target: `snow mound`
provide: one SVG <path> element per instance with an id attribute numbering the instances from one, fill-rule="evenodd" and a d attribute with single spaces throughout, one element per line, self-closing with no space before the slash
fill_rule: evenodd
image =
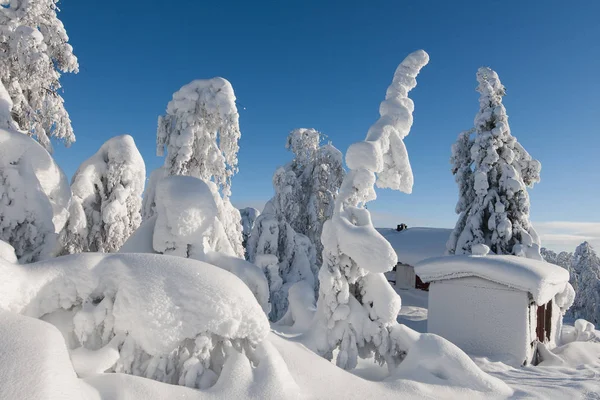
<path id="1" fill-rule="evenodd" d="M 426 259 L 436 257 L 440 257 L 444 255 L 446 250 L 446 243 L 452 231 L 451 229 L 431 228 L 413 227 L 415 228 L 409 228 L 399 232 L 394 229 L 384 228 L 377 229 L 381 234 L 393 247 L 400 263 L 413 266 Z"/>
<path id="2" fill-rule="evenodd" d="M 14 248 L 8 243 L 4 241 L 0 240 L 0 259 L 13 263 L 17 263 L 17 259 Z"/>
<path id="3" fill-rule="evenodd" d="M 505 395 L 512 395 L 513 391 L 502 381 L 483 372 L 465 353 L 452 343 L 437 335 L 424 333 L 417 336 L 418 337 L 410 347 L 404 360 L 392 373 L 390 379 L 409 379 L 420 382 L 436 385 L 467 388 L 476 391 Z M 400 325 L 400 329 L 408 330 L 407 328 Z"/>
<path id="4" fill-rule="evenodd" d="M 196 252 L 191 258 L 208 263 L 223 269 L 235 275 L 245 283 L 250 289 L 265 312 L 268 313 L 270 309 L 269 300 L 269 292 L 268 283 L 261 269 L 255 265 L 242 259 L 225 254 L 212 251 L 206 253 Z M 140 226 L 124 244 L 119 251 L 119 253 L 142 253 L 157 254 L 153 247 L 153 238 L 157 216 L 155 216 L 143 222 Z"/>
<path id="5" fill-rule="evenodd" d="M 143 376 L 164 382 L 202 388 L 213 385 L 227 359 L 235 352 L 253 353 L 259 343 L 266 337 L 270 328 L 266 316 L 248 288 L 235 276 L 217 267 L 198 261 L 162 255 L 126 254 L 105 255 L 97 254 L 77 254 L 23 266 L 0 261 L 0 273 L 5 277 L 0 288 L 0 308 L 38 317 L 63 309 L 73 311 L 74 334 L 82 346 L 90 350 L 100 350 L 116 336 L 124 336 L 114 371 Z"/>
<path id="6" fill-rule="evenodd" d="M 507 255 L 475 256 L 460 256 L 438 257 L 423 261 L 415 266 L 415 273 L 425 282 L 452 279 L 473 276 L 478 277 L 531 293 L 536 304 L 545 304 L 555 296 L 568 290 L 569 272 L 556 265 L 532 259 Z"/>
<path id="7" fill-rule="evenodd" d="M 36 400 L 41 399 L 89 400 L 100 399 L 82 382 L 77 380 L 77 376 L 73 370 L 63 338 L 58 330 L 46 322 L 8 312 L 0 311 L 0 399 Z"/>

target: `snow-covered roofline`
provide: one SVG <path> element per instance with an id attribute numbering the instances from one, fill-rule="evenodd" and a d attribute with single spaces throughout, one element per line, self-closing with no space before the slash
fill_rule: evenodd
<path id="1" fill-rule="evenodd" d="M 545 304 L 557 294 L 564 291 L 569 280 L 569 272 L 561 267 L 545 262 L 521 257 L 506 255 L 489 255 L 487 256 L 454 256 L 438 257 L 421 262 L 415 266 L 415 273 L 425 282 L 447 280 L 473 276 L 478 277 L 531 293 L 537 304 Z"/>
<path id="2" fill-rule="evenodd" d="M 379 232 L 393 247 L 397 255 L 399 263 L 405 264 L 413 266 L 422 261 L 434 257 L 444 256 L 446 249 L 446 245 L 452 229 L 415 227 L 409 228 L 399 232 L 395 229 L 387 228 L 376 228 Z"/>

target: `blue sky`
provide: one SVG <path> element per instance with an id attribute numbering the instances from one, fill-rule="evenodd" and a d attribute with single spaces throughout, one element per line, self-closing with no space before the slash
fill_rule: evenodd
<path id="1" fill-rule="evenodd" d="M 276 168 L 291 159 L 284 147 L 287 132 L 300 126 L 320 129 L 343 153 L 352 142 L 363 139 L 370 125 L 378 119 L 378 106 L 398 64 L 409 53 L 422 47 L 432 59 L 418 78 L 418 87 L 410 94 L 415 103 L 415 124 L 406 140 L 416 181 L 412 195 L 380 189 L 378 200 L 368 205 L 378 226 L 392 226 L 403 221 L 413 225 L 453 227 L 457 190 L 449 169 L 450 147 L 460 131 L 471 127 L 478 108 L 475 74 L 479 66 L 489 66 L 498 72 L 507 90 L 505 101 L 513 134 L 542 165 L 542 182 L 531 191 L 533 220 L 549 247 L 569 248 L 586 238 L 600 245 L 600 131 L 596 122 L 600 107 L 600 30 L 598 1 L 437 1 L 210 1 L 182 0 L 175 2 L 127 0 L 112 8 L 97 0 L 61 0 L 61 17 L 80 62 L 80 74 L 63 76 L 64 96 L 78 141 L 68 150 L 56 144 L 55 156 L 69 176 L 110 137 L 125 133 L 133 135 L 150 171 L 163 163 L 155 154 L 156 121 L 177 89 L 194 79 L 222 76 L 231 82 L 237 95 L 242 135 L 239 157 L 240 172 L 233 181 L 233 201 L 237 206 L 262 205 L 272 194 L 271 176 Z"/>

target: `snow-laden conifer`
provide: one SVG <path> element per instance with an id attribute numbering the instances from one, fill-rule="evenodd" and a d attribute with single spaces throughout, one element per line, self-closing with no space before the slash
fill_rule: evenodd
<path id="1" fill-rule="evenodd" d="M 271 319 L 278 320 L 286 313 L 288 304 L 288 290 L 295 283 L 303 281 L 313 288 L 316 297 L 318 289 L 318 271 L 321 261 L 319 253 L 322 249 L 320 238 L 324 222 L 332 216 L 335 198 L 344 175 L 341 153 L 331 144 L 321 145 L 321 133 L 313 129 L 300 128 L 290 132 L 285 146 L 294 154 L 294 159 L 283 167 L 278 168 L 273 177 L 275 195 L 267 204 L 262 214 L 257 218 L 253 231 L 247 244 L 247 249 L 249 260 L 262 267 L 269 281 L 271 293 Z"/>
<path id="2" fill-rule="evenodd" d="M 571 278 L 575 284 L 573 285 L 576 292 L 575 300 L 573 306 L 569 309 L 568 314 L 576 319 L 582 318 L 596 325 L 600 324 L 600 259 L 592 247 L 587 241 L 578 246 L 573 256 L 571 272 Z"/>
<path id="3" fill-rule="evenodd" d="M 214 182 L 216 190 L 223 198 L 222 204 L 219 208 L 219 219 L 223 224 L 231 245 L 237 256 L 243 257 L 241 217 L 239 211 L 230 203 L 231 187 L 231 179 L 237 171 L 237 154 L 239 149 L 238 142 L 241 135 L 239 127 L 239 116 L 235 102 L 235 96 L 231 84 L 224 78 L 218 77 L 206 80 L 196 80 L 184 86 L 173 95 L 173 99 L 168 103 L 166 114 L 159 117 L 157 133 L 157 155 L 161 156 L 165 155 L 165 175 L 185 175 L 195 177 L 207 182 Z M 144 207 L 146 218 L 151 214 L 146 211 L 152 208 L 153 199 L 148 196 L 148 207 Z M 167 155 L 163 154 L 166 147 Z"/>
<path id="4" fill-rule="evenodd" d="M 401 303 L 400 298 L 387 281 L 383 273 L 392 269 L 397 262 L 397 256 L 390 244 L 373 227 L 369 211 L 365 207 L 366 202 L 376 199 L 374 185 L 408 192 L 412 191 L 413 177 L 403 139 L 409 133 L 413 120 L 414 104 L 407 93 L 416 86 L 416 76 L 429 59 L 428 54 L 421 50 L 409 55 L 397 68 L 392 82 L 380 107 L 380 118 L 369 130 L 366 140 L 352 144 L 346 154 L 346 162 L 350 170 L 344 179 L 336 201 L 333 217 L 324 224 L 322 240 L 324 246 L 323 263 L 319 273 L 320 288 L 315 321 L 313 326 L 320 341 L 315 347 L 325 358 L 332 359 L 334 349 L 339 349 L 336 361 L 338 366 L 349 370 L 357 366 L 357 358 L 374 356 L 376 360 L 393 368 L 403 359 L 406 349 L 400 348 L 393 333 Z"/>
<path id="5" fill-rule="evenodd" d="M 68 39 L 64 26 L 57 16 L 57 0 L 14 0 L 1 2 L 0 11 L 0 78 L 13 102 L 11 112 L 19 131 L 35 137 L 45 149 L 51 151 L 50 137 L 62 139 L 68 147 L 75 139 L 70 118 L 64 107 L 64 102 L 60 92 L 61 87 L 59 79 L 62 73 L 78 73 L 78 63 Z"/>
<path id="6" fill-rule="evenodd" d="M 540 240 L 529 219 L 530 203 L 527 188 L 540 181 L 541 164 L 530 156 L 511 134 L 505 107 L 502 103 L 505 90 L 496 73 L 489 68 L 481 67 L 477 74 L 480 109 L 475 119 L 475 136 L 472 141 L 467 134 L 462 134 L 453 148 L 453 172 L 459 185 L 460 198 L 457 207 L 460 217 L 448 243 L 448 253 L 453 254 L 470 254 L 472 246 L 485 243 L 494 254 L 512 254 L 531 258 L 540 259 Z M 470 148 L 470 161 L 467 153 Z"/>
<path id="7" fill-rule="evenodd" d="M 145 174 L 145 164 L 131 136 L 121 135 L 110 139 L 102 145 L 98 152 L 83 163 L 74 175 L 71 186 L 73 195 L 69 218 L 61 236 L 64 255 L 82 252 L 116 252 L 141 223 L 141 196 L 144 188 Z"/>

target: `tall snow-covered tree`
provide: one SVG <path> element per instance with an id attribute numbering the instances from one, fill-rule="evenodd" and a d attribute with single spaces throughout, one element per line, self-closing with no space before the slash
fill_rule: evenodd
<path id="1" fill-rule="evenodd" d="M 459 185 L 460 198 L 457 207 L 460 217 L 448 243 L 448 253 L 453 254 L 470 254 L 473 245 L 486 244 L 494 254 L 512 254 L 541 260 L 540 249 L 540 240 L 529 219 L 530 202 L 527 188 L 540 181 L 541 164 L 532 158 L 511 134 L 505 107 L 501 102 L 506 91 L 495 71 L 482 66 L 477 74 L 480 109 L 475 118 L 475 136 L 472 141 L 467 134 L 462 134 L 453 149 L 453 172 Z M 470 161 L 467 151 L 470 150 Z"/>
<path id="2" fill-rule="evenodd" d="M 573 257 L 573 253 L 563 251 L 557 254 L 557 253 L 549 249 L 545 248 L 541 248 L 540 252 L 544 260 L 545 261 L 559 266 L 570 271 L 571 269 Z"/>
<path id="3" fill-rule="evenodd" d="M 330 144 L 320 145 L 322 135 L 314 129 L 294 129 L 288 136 L 285 147 L 294 153 L 294 159 L 283 167 L 278 168 L 273 177 L 273 183 L 275 194 L 257 220 L 247 245 L 248 259 L 264 269 L 270 284 L 272 309 L 270 318 L 277 321 L 285 314 L 288 304 L 288 290 L 295 282 L 304 281 L 315 290 L 315 297 L 318 291 L 318 269 L 321 263 L 319 253 L 323 250 L 320 238 L 324 222 L 333 215 L 334 201 L 344 175 L 341 153 Z"/>
<path id="4" fill-rule="evenodd" d="M 569 309 L 568 313 L 576 319 L 581 318 L 589 321 L 597 325 L 600 324 L 600 259 L 592 247 L 587 241 L 578 246 L 573 256 L 571 272 L 575 285 L 573 285 L 576 292 L 575 300 L 573 306 Z"/>
<path id="5" fill-rule="evenodd" d="M 145 177 L 145 165 L 132 137 L 128 135 L 121 135 L 110 139 L 102 145 L 98 152 L 82 164 L 74 175 L 71 186 L 73 197 L 70 209 L 70 216 L 61 235 L 62 254 L 70 254 L 84 252 L 116 252 L 127 239 L 141 224 L 141 208 Z"/>
<path id="6" fill-rule="evenodd" d="M 223 223 L 227 235 L 235 252 L 239 257 L 243 257 L 241 217 L 239 211 L 230 203 L 231 187 L 231 179 L 237 171 L 237 154 L 239 149 L 238 142 L 241 135 L 239 127 L 239 116 L 235 102 L 235 96 L 231 84 L 224 78 L 217 77 L 206 80 L 196 80 L 184 86 L 173 95 L 173 99 L 168 103 L 166 114 L 159 117 L 157 133 L 157 155 L 163 156 L 166 147 L 167 152 L 164 165 L 165 175 L 185 175 L 195 177 L 207 182 L 214 182 L 218 191 L 223 197 L 223 206 L 219 208 L 219 220 Z M 152 204 L 153 200 L 148 198 L 148 203 Z"/>
<path id="7" fill-rule="evenodd" d="M 323 263 L 319 273 L 320 289 L 314 326 L 317 351 L 330 360 L 335 349 L 339 350 L 336 361 L 337 365 L 349 370 L 356 366 L 358 357 L 374 356 L 376 360 L 393 368 L 403 359 L 406 349 L 402 349 L 393 332 L 401 302 L 400 298 L 387 281 L 383 273 L 392 269 L 397 262 L 397 255 L 389 243 L 373 227 L 369 211 L 365 207 L 366 203 L 376 198 L 374 186 L 412 192 L 413 176 L 403 139 L 409 132 L 412 125 L 414 104 L 407 94 L 416 86 L 416 76 L 429 59 L 427 53 L 421 50 L 409 55 L 399 66 L 380 106 L 380 118 L 369 130 L 365 141 L 352 144 L 346 154 L 346 163 L 350 170 L 344 178 L 340 191 L 336 199 L 333 217 L 324 224 L 322 240 L 324 246 Z"/>
<path id="8" fill-rule="evenodd" d="M 63 99 L 60 94 L 61 85 L 59 80 L 62 73 L 78 73 L 78 63 L 68 39 L 64 26 L 57 16 L 57 0 L 2 0 L 0 5 L 0 79 L 6 88 L 13 102 L 11 113 L 19 131 L 35 137 L 44 148 L 51 152 L 50 137 L 62 139 L 68 147 L 75 139 L 68 113 L 65 109 Z"/>
<path id="9" fill-rule="evenodd" d="M 260 214 L 260 211 L 255 208 L 251 207 L 247 207 L 240 210 L 242 229 L 243 241 L 242 243 L 245 248 L 253 228 L 256 220 Z"/>

